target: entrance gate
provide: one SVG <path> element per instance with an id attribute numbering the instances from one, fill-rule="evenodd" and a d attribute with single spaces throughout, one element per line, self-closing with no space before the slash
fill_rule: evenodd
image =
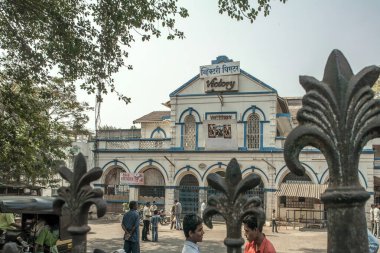
<path id="1" fill-rule="evenodd" d="M 199 206 L 199 191 L 200 187 L 199 186 L 198 181 L 195 176 L 189 174 L 187 175 L 186 175 L 181 179 L 180 184 L 177 189 L 178 191 L 179 202 L 181 203 L 182 207 L 182 214 L 183 216 L 190 213 L 194 213 L 198 214 Z"/>

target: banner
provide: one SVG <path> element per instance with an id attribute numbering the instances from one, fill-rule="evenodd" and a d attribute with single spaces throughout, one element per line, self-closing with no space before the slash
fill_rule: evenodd
<path id="1" fill-rule="evenodd" d="M 120 175 L 120 184 L 123 185 L 144 185 L 144 174 L 142 173 L 135 173 L 125 172 L 121 172 Z"/>

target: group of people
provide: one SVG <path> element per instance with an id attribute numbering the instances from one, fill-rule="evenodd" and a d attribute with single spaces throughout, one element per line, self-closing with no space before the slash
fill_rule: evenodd
<path id="1" fill-rule="evenodd" d="M 247 215 L 243 220 L 244 230 L 244 234 L 247 240 L 247 241 L 244 247 L 244 253 L 276 253 L 275 249 L 271 242 L 267 239 L 265 235 L 262 231 L 264 223 L 259 221 L 254 215 Z M 202 242 L 204 233 L 203 226 L 203 219 L 195 214 L 189 214 L 184 217 L 183 222 L 183 229 L 186 239 L 181 253 L 200 253 L 199 247 L 197 243 Z"/>
<path id="2" fill-rule="evenodd" d="M 35 246 L 34 252 L 43 252 L 45 247 L 49 247 L 50 252 L 58 252 L 56 245 L 59 236 L 59 232 L 55 229 L 48 225 L 46 221 L 42 218 L 38 219 L 35 218 L 29 221 L 30 228 L 30 234 L 34 239 L 34 248 Z M 22 229 L 21 224 L 15 222 L 15 218 L 13 213 L 0 213 L 0 233 L 6 231 L 18 229 Z"/>
<path id="3" fill-rule="evenodd" d="M 204 233 L 203 226 L 203 219 L 196 214 L 189 214 L 185 215 L 182 223 L 181 220 L 182 206 L 178 200 L 175 200 L 171 214 L 176 221 L 175 229 L 183 230 L 186 239 L 181 253 L 200 253 L 198 243 L 202 242 Z M 244 253 L 276 253 L 275 249 L 270 241 L 268 240 L 263 232 L 263 222 L 259 222 L 257 218 L 252 215 L 248 215 L 243 220 L 245 237 L 247 238 L 247 243 L 245 244 Z M 121 226 L 125 233 L 124 238 L 124 249 L 125 253 L 140 253 L 139 238 L 139 220 L 138 205 L 136 201 L 130 201 L 129 206 L 129 211 L 124 214 Z M 148 240 L 149 223 L 152 223 L 152 241 L 158 241 L 158 234 L 157 230 L 159 219 L 157 208 L 153 212 L 153 216 L 150 217 L 150 213 L 153 208 L 151 206 L 149 202 L 147 202 L 143 210 L 143 223 L 142 240 L 144 241 Z M 204 204 L 203 208 L 202 215 L 205 208 Z"/>

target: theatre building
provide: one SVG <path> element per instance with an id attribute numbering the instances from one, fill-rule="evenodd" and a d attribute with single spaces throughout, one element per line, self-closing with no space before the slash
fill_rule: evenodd
<path id="1" fill-rule="evenodd" d="M 184 213 L 199 212 L 201 202 L 214 192 L 208 186 L 206 178 L 210 173 L 217 173 L 224 176 L 228 164 L 231 158 L 237 158 L 243 177 L 255 173 L 261 180 L 259 186 L 245 194 L 261 197 L 268 220 L 272 210 L 276 209 L 277 216 L 282 219 L 323 219 L 324 207 L 320 200 L 320 196 L 327 187 L 329 172 L 323 155 L 315 148 L 305 148 L 301 153 L 299 158 L 306 170 L 305 175 L 300 177 L 290 172 L 285 163 L 283 156 L 283 149 L 285 140 L 290 131 L 297 125 L 296 112 L 301 106 L 301 98 L 285 98 L 280 96 L 275 89 L 242 69 L 239 61 L 233 61 L 224 56 L 219 56 L 208 65 L 202 65 L 194 77 L 169 94 L 170 100 L 166 104 L 168 111 L 153 111 L 135 120 L 134 124 L 140 124 L 141 128 L 98 131 L 92 164 L 99 166 L 104 171 L 103 175 L 93 186 L 103 188 L 111 211 L 119 211 L 123 202 L 136 200 L 143 204 L 147 201 L 155 201 L 162 208 L 169 210 L 176 198 L 182 203 Z M 374 182 L 374 151 L 369 147 L 364 149 L 360 157 L 359 176 L 360 183 L 372 196 L 368 203 L 373 202 Z"/>

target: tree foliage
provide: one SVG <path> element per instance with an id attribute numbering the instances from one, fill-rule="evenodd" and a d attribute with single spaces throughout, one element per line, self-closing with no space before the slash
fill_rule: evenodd
<path id="1" fill-rule="evenodd" d="M 73 140 L 72 136 L 76 136 L 80 134 L 89 134 L 83 127 L 87 122 L 89 117 L 84 113 L 91 108 L 85 103 L 79 103 L 76 99 L 74 85 L 64 85 L 60 79 L 43 86 L 33 86 L 18 84 L 7 84 L 3 83 L 0 87 L 0 174 L 0 181 L 5 182 L 19 182 L 44 185 L 55 183 L 51 180 L 62 160 L 66 158 L 66 154 L 65 150 L 70 147 Z"/>
<path id="2" fill-rule="evenodd" d="M 0 4 L 0 157 L 1 180 L 28 180 L 34 183 L 41 179 L 46 184 L 61 159 L 65 157 L 65 147 L 69 147 L 71 143 L 70 137 L 84 133 L 84 124 L 89 120 L 83 113 L 88 109 L 88 105 L 76 102 L 74 83 L 78 84 L 89 93 L 95 93 L 100 102 L 102 95 L 111 92 L 116 92 L 119 98 L 126 103 L 130 103 L 130 98 L 116 91 L 113 76 L 123 66 L 133 67 L 126 62 L 129 49 L 137 39 L 144 41 L 163 36 L 170 40 L 184 38 L 185 34 L 176 27 L 176 19 L 189 17 L 187 9 L 178 5 L 178 0 L 2 0 Z M 261 11 L 266 17 L 270 10 L 270 0 L 218 0 L 219 12 L 237 20 L 249 19 L 252 23 Z"/>
<path id="3" fill-rule="evenodd" d="M 82 88 L 90 93 L 99 92 L 97 99 L 101 100 L 101 94 L 116 91 L 112 75 L 125 65 L 133 67 L 125 63 L 128 56 L 128 49 L 138 37 L 143 41 L 156 37 L 164 36 L 168 39 L 185 38 L 184 33 L 176 28 L 176 17 L 185 18 L 189 16 L 187 9 L 178 5 L 177 0 L 97 0 L 93 1 L 81 0 L 5 0 L 0 2 L 0 44 L 2 52 L 0 56 L 0 78 L 10 80 L 14 83 L 21 83 L 44 84 L 51 80 L 52 72 L 56 74 L 66 82 L 80 81 Z M 219 13 L 225 13 L 232 18 L 238 20 L 247 19 L 253 22 L 259 13 L 263 12 L 265 16 L 269 14 L 270 8 L 270 0 L 218 0 Z M 131 99 L 118 92 L 119 98 L 129 103 Z"/>

